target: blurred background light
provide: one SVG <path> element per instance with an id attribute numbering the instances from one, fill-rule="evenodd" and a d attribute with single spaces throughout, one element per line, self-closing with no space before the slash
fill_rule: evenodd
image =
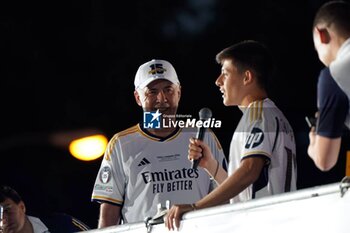
<path id="1" fill-rule="evenodd" d="M 99 135 L 94 135 L 81 138 L 72 141 L 69 146 L 69 152 L 76 158 L 80 160 L 87 161 L 95 160 L 103 155 L 106 148 L 108 142 L 107 138 L 103 135 L 101 134 L 97 134 Z"/>

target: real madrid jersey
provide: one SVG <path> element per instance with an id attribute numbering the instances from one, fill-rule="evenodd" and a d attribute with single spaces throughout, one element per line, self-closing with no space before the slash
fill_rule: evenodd
<path id="1" fill-rule="evenodd" d="M 202 168 L 194 169 L 191 168 L 191 161 L 188 160 L 188 147 L 190 137 L 195 137 L 195 130 L 185 129 L 178 129 L 174 134 L 169 137 L 162 139 L 153 136 L 148 133 L 138 125 L 137 125 L 115 135 L 110 141 L 96 179 L 92 195 L 92 200 L 102 202 L 107 202 L 122 206 L 122 216 L 125 223 L 142 221 L 147 217 L 153 217 L 156 213 L 158 204 L 165 206 L 166 201 L 169 200 L 171 205 L 179 203 L 193 203 L 200 199 L 210 192 L 211 182 L 209 175 Z M 210 129 L 204 139 L 212 149 L 213 154 L 225 167 L 226 161 L 222 149 L 217 139 Z"/>
<path id="2" fill-rule="evenodd" d="M 242 160 L 254 156 L 258 156 L 266 159 L 266 164 L 258 180 L 235 197 L 231 199 L 231 203 L 246 201 L 255 198 L 291 191 L 296 189 L 296 152 L 294 135 L 292 128 L 283 114 L 270 99 L 263 99 L 265 100 L 252 102 L 248 107 L 240 107 L 243 114 L 233 136 L 230 147 L 229 168 L 228 172 L 230 176 L 239 167 Z"/>

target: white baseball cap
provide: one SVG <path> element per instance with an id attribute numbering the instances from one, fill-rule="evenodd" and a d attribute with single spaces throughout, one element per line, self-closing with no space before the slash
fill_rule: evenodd
<path id="1" fill-rule="evenodd" d="M 175 84 L 179 85 L 180 83 L 177 76 L 176 72 L 174 68 L 168 61 L 164 60 L 157 59 L 153 59 L 153 60 L 147 62 L 140 66 L 135 76 L 134 85 L 135 85 L 135 89 L 141 88 L 141 89 L 145 87 L 152 82 L 156 80 L 161 79 L 167 80 Z"/>

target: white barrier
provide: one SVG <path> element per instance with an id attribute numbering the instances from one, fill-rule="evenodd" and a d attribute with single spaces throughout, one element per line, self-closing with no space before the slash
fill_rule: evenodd
<path id="1" fill-rule="evenodd" d="M 258 232 L 279 233 L 313 232 L 322 233 L 350 233 L 350 193 L 347 191 L 350 186 L 350 177 L 345 177 L 342 182 L 310 188 L 254 200 L 243 203 L 233 205 L 229 204 L 190 212 L 184 215 L 180 228 L 178 232 L 183 233 L 191 233 L 195 232 L 206 233 L 226 233 L 230 232 L 239 233 L 254 233 Z M 123 232 L 128 233 L 164 233 L 169 232 L 163 223 L 159 224 L 146 226 L 146 223 L 141 222 L 139 223 L 127 224 L 100 229 L 91 230 L 89 233 L 119 233 Z"/>

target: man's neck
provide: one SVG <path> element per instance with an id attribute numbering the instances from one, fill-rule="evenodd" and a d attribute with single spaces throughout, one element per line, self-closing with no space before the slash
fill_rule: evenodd
<path id="1" fill-rule="evenodd" d="M 257 92 L 253 93 L 255 94 L 250 94 L 246 96 L 245 97 L 242 102 L 240 106 L 244 106 L 246 107 L 253 102 L 266 99 L 268 97 L 266 92 L 264 91 L 259 91 Z"/>
<path id="2" fill-rule="evenodd" d="M 154 135 L 158 137 L 163 138 L 167 137 L 173 133 L 176 129 L 177 128 L 171 127 L 170 128 L 154 129 L 148 129 L 149 132 Z"/>
<path id="3" fill-rule="evenodd" d="M 169 136 L 175 132 L 177 128 L 176 127 L 176 123 L 175 125 L 176 118 L 168 118 L 168 122 L 172 122 L 175 124 L 169 124 L 168 127 L 164 128 L 156 129 L 147 129 L 148 132 L 160 138 L 165 138 Z"/>
<path id="4" fill-rule="evenodd" d="M 23 228 L 17 233 L 34 233 L 33 227 L 27 216 L 25 216 L 25 222 Z"/>

